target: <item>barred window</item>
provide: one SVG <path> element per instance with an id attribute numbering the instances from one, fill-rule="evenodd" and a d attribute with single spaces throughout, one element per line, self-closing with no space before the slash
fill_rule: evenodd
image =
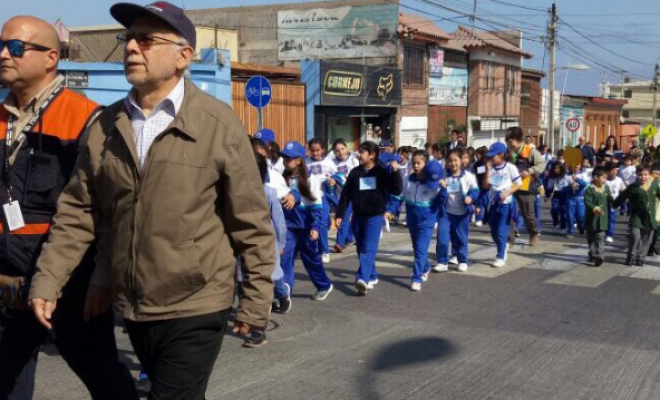
<path id="1" fill-rule="evenodd" d="M 426 56 L 425 58 L 426 48 L 410 46 L 404 46 L 404 84 L 408 86 L 425 86 Z"/>
<path id="2" fill-rule="evenodd" d="M 486 89 L 487 91 L 491 91 L 495 90 L 496 74 L 496 67 L 495 63 L 491 62 L 486 62 Z"/>

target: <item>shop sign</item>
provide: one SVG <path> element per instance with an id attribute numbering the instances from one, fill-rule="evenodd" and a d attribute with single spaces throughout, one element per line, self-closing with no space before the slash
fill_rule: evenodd
<path id="1" fill-rule="evenodd" d="M 402 91 L 401 86 L 401 71 L 395 68 L 359 65 L 346 63 L 321 61 L 322 87 L 322 105 L 355 106 L 401 106 Z"/>

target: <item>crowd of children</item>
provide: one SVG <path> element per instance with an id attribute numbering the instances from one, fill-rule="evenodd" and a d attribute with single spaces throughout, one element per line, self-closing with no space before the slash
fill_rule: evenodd
<path id="1" fill-rule="evenodd" d="M 497 142 L 488 147 L 473 148 L 461 146 L 426 145 L 424 150 L 404 146 L 396 150 L 390 142 L 363 142 L 353 154 L 343 139 L 336 139 L 327 155 L 323 141 L 314 138 L 305 146 L 297 142 L 288 142 L 280 150 L 271 132 L 261 133 L 251 140 L 258 162 L 262 168 L 280 245 L 277 256 L 281 261 L 273 277 L 276 284 L 273 311 L 286 314 L 291 308 L 291 293 L 294 287 L 294 265 L 297 254 L 317 290 L 312 299 L 324 301 L 334 288 L 323 266 L 330 260 L 329 233 L 334 212 L 337 235 L 333 251 L 340 253 L 355 244 L 359 261 L 355 284 L 358 295 L 364 296 L 379 283 L 376 258 L 383 230 L 389 230 L 389 222 L 399 221 L 399 214 L 405 209 L 405 221 L 401 221 L 409 230 L 414 256 L 410 287 L 411 291 L 420 291 L 431 271 L 444 272 L 453 264 L 458 272 L 468 271 L 468 241 L 470 225 L 481 226 L 488 223 L 496 251 L 493 267 L 504 268 L 511 242 L 510 231 L 522 229 L 522 219 L 514 195 L 524 185 L 506 144 Z M 618 216 L 629 215 L 627 265 L 643 265 L 648 254 L 654 254 L 660 216 L 656 211 L 660 205 L 660 168 L 654 171 L 628 155 L 620 161 L 608 153 L 593 165 L 586 158 L 579 167 L 567 168 L 562 149 L 552 158 L 546 147 L 541 153 L 547 162 L 545 173 L 532 179 L 540 188 L 534 205 L 540 234 L 541 201 L 550 201 L 553 233 L 573 237 L 576 233 L 587 237 L 589 261 L 598 267 L 603 263 L 606 243 L 614 243 L 613 230 Z M 435 230 L 437 234 L 436 263 L 432 268 L 428 258 L 428 250 Z"/>

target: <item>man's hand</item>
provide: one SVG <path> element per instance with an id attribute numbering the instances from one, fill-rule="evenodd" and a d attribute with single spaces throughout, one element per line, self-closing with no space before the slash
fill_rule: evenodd
<path id="1" fill-rule="evenodd" d="M 249 334 L 254 328 L 248 324 L 240 321 L 234 321 L 233 333 L 240 336 L 245 336 Z"/>
<path id="2" fill-rule="evenodd" d="M 287 194 L 281 201 L 283 207 L 288 210 L 292 210 L 295 206 L 295 197 L 291 194 Z"/>
<path id="3" fill-rule="evenodd" d="M 440 186 L 443 186 L 441 187 L 446 188 L 447 185 L 446 180 L 442 179 L 444 180 L 440 180 L 439 182 Z"/>
<path id="4" fill-rule="evenodd" d="M 341 228 L 341 225 L 343 221 L 341 218 L 335 218 L 335 224 L 337 228 Z"/>
<path id="5" fill-rule="evenodd" d="M 57 301 L 51 302 L 47 300 L 43 299 L 32 299 L 29 304 L 33 311 L 38 321 L 45 327 L 49 330 L 52 330 L 52 326 L 49 321 L 52 319 L 52 315 L 56 308 Z"/>
<path id="6" fill-rule="evenodd" d="M 397 172 L 399 167 L 399 163 L 397 161 L 393 160 L 390 162 L 390 166 L 392 167 L 393 172 Z"/>
<path id="7" fill-rule="evenodd" d="M 89 284 L 84 310 L 84 319 L 87 323 L 92 318 L 96 317 L 103 314 L 111 308 L 113 301 L 113 292 L 112 290 L 102 286 L 94 284 Z"/>
<path id="8" fill-rule="evenodd" d="M 312 229 L 310 233 L 310 239 L 313 241 L 317 241 L 319 237 L 319 232 L 317 230 L 313 229 Z"/>
<path id="9" fill-rule="evenodd" d="M 520 176 L 523 180 L 524 179 L 530 176 L 529 172 L 525 170 L 520 172 Z"/>
<path id="10" fill-rule="evenodd" d="M 466 196 L 468 197 L 465 197 L 465 204 L 467 205 L 471 205 L 473 201 L 471 197 L 470 196 Z"/>

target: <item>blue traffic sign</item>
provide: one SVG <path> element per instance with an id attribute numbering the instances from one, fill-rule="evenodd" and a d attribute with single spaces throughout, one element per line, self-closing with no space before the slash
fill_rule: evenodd
<path id="1" fill-rule="evenodd" d="M 271 100 L 272 92 L 272 87 L 270 82 L 264 76 L 254 76 L 248 80 L 245 87 L 245 96 L 249 104 L 256 108 L 261 109 L 267 106 Z"/>

